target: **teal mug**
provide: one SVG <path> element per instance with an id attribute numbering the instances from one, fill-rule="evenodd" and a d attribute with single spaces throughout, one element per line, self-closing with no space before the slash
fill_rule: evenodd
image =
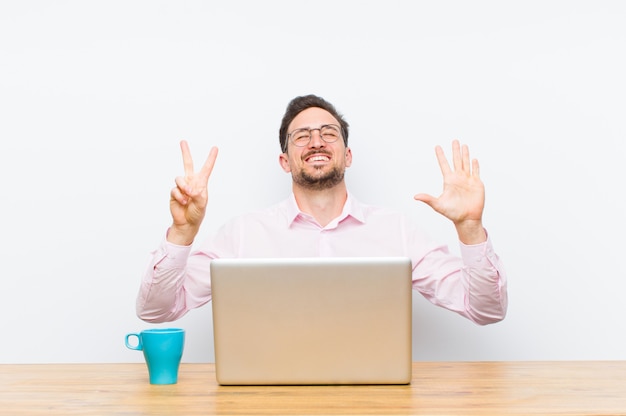
<path id="1" fill-rule="evenodd" d="M 130 333 L 126 335 L 125 340 L 126 347 L 133 350 L 142 350 L 148 368 L 150 384 L 173 384 L 177 383 L 179 367 L 184 347 L 185 330 L 177 328 L 166 328 L 162 329 L 150 329 L 142 331 L 139 333 Z M 131 344 L 130 338 L 137 338 L 136 344 Z"/>

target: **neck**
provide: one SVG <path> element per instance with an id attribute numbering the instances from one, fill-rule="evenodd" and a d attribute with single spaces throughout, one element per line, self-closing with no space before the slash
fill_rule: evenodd
<path id="1" fill-rule="evenodd" d="M 331 188 L 322 190 L 311 190 L 300 187 L 295 184 L 293 186 L 293 191 L 297 205 L 301 211 L 313 216 L 322 227 L 326 226 L 331 221 L 340 215 L 347 199 L 347 189 L 344 181 L 336 185 Z"/>

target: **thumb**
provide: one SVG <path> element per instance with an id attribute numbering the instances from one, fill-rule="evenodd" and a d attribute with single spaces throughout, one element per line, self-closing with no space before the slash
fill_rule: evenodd
<path id="1" fill-rule="evenodd" d="M 432 207 L 436 200 L 436 198 L 428 194 L 422 193 L 418 194 L 417 193 L 414 197 L 415 200 L 423 202 Z"/>

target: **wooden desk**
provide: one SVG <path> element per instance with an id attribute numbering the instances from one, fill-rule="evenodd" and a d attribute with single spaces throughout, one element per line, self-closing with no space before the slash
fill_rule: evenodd
<path id="1" fill-rule="evenodd" d="M 181 364 L 178 384 L 166 386 L 149 385 L 145 364 L 94 364 L 0 365 L 0 415 L 64 415 L 151 414 L 174 415 L 243 414 L 416 414 L 432 415 L 453 414 L 473 415 L 542 414 L 576 415 L 583 414 L 626 414 L 626 362 L 451 362 L 413 363 L 413 382 L 407 386 L 312 386 L 228 387 L 216 385 L 213 364 Z"/>

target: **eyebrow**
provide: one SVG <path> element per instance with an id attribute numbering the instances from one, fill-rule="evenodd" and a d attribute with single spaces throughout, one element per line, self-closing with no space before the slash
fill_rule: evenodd
<path id="1" fill-rule="evenodd" d="M 308 126 L 304 127 L 300 127 L 293 130 L 290 132 L 292 133 L 296 131 L 303 130 L 313 130 L 320 129 L 326 127 L 334 127 L 340 129 L 342 127 L 334 123 L 325 123 L 327 124 L 322 124 L 318 126 L 320 127 L 312 127 Z"/>

